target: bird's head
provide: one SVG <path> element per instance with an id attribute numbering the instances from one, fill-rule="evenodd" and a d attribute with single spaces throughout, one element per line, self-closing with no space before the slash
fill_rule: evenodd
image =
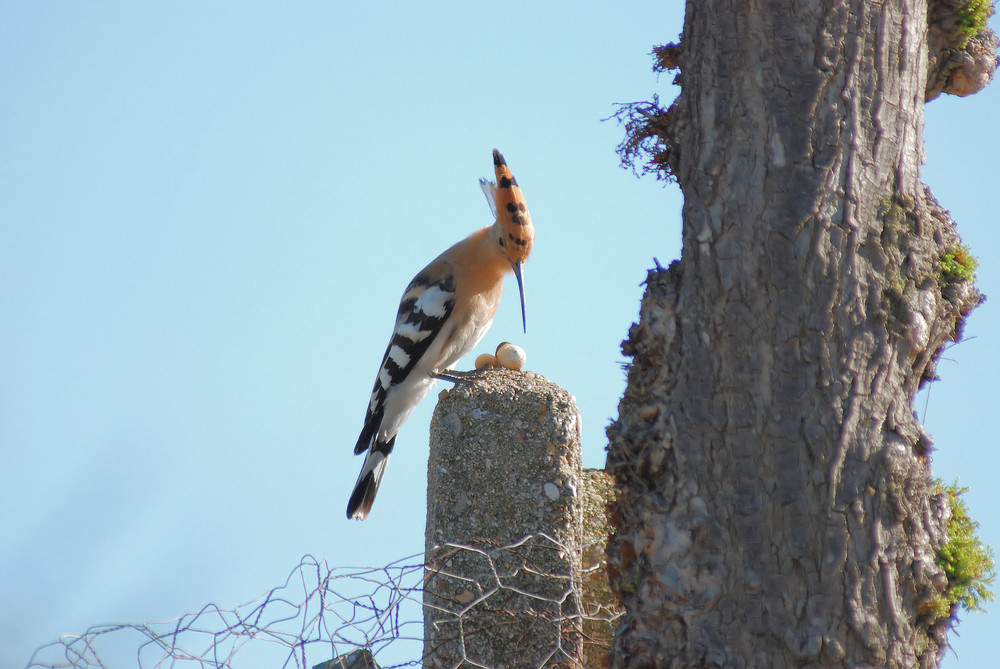
<path id="1" fill-rule="evenodd" d="M 494 148 L 493 155 L 496 178 L 495 206 L 497 219 L 495 226 L 497 241 L 513 270 L 518 284 L 522 310 L 522 321 L 526 332 L 526 324 L 523 276 L 523 264 L 531 252 L 534 236 L 534 230 L 531 219 L 523 194 L 500 152 Z"/>

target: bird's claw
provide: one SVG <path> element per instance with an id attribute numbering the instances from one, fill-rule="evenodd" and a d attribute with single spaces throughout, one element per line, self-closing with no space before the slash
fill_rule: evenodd
<path id="1" fill-rule="evenodd" d="M 430 376 L 436 379 L 456 383 L 463 380 L 481 377 L 486 370 L 478 369 L 465 372 L 452 370 L 448 370 L 443 372 L 431 372 Z"/>

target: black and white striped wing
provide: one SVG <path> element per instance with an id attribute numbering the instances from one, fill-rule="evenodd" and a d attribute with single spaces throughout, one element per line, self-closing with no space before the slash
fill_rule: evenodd
<path id="1" fill-rule="evenodd" d="M 364 426 L 355 448 L 355 454 L 359 454 L 373 447 L 385 417 L 387 394 L 394 388 L 402 386 L 408 377 L 428 350 L 450 316 L 455 307 L 455 279 L 452 273 L 432 272 L 430 266 L 416 276 L 406 288 L 400 304 L 393 333 L 382 360 L 381 366 L 372 391 Z"/>

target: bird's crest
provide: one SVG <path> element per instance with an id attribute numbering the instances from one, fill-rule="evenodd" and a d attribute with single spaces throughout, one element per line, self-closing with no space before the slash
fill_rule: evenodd
<path id="1" fill-rule="evenodd" d="M 522 192 L 500 152 L 494 148 L 493 156 L 496 178 L 494 197 L 494 211 L 497 222 L 503 233 L 502 245 L 509 260 L 513 263 L 520 263 L 526 260 L 530 253 L 533 243 L 534 231 L 531 218 Z"/>

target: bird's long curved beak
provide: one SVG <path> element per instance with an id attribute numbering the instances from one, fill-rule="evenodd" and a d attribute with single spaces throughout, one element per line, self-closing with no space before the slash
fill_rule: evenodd
<path id="1" fill-rule="evenodd" d="M 523 279 L 523 261 L 511 262 L 511 264 L 517 281 L 521 306 L 523 330 L 526 334 L 526 321 L 525 298 Z"/>

